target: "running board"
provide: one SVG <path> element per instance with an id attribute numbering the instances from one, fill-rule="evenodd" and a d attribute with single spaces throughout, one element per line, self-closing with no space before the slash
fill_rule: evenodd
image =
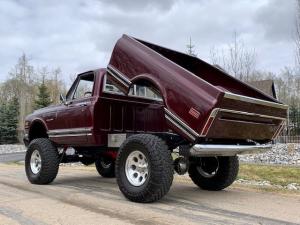
<path id="1" fill-rule="evenodd" d="M 194 157 L 213 156 L 234 156 L 240 154 L 251 154 L 264 152 L 272 149 L 272 144 L 262 145 L 224 145 L 204 144 L 196 144 L 189 150 L 190 156 Z"/>

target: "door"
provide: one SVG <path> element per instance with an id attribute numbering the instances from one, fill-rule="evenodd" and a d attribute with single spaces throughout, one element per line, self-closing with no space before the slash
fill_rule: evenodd
<path id="1" fill-rule="evenodd" d="M 86 74 L 79 75 L 68 93 L 66 99 L 66 103 L 57 112 L 57 121 L 60 121 L 64 125 L 63 129 L 59 129 L 56 134 L 62 144 L 81 144 L 87 142 L 87 136 L 91 135 L 92 129 L 92 104 L 93 100 L 94 80 L 94 73 L 84 73 Z"/>

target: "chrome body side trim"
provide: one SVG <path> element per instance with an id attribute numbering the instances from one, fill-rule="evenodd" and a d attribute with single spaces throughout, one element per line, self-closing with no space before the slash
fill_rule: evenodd
<path id="1" fill-rule="evenodd" d="M 82 134 L 67 134 L 55 135 L 57 134 L 53 135 L 49 135 L 50 138 L 54 138 L 67 137 L 72 137 L 87 136 L 92 136 L 92 133 L 84 133 Z"/>
<path id="2" fill-rule="evenodd" d="M 287 119 L 285 118 L 272 116 L 261 114 L 256 113 L 252 113 L 241 111 L 232 110 L 219 108 L 219 111 L 222 112 L 226 112 L 236 114 L 238 114 L 250 116 L 254 116 L 262 118 L 274 119 L 281 120 L 285 121 Z"/>
<path id="3" fill-rule="evenodd" d="M 126 76 L 111 65 L 108 65 L 107 68 L 107 72 L 115 78 L 121 83 L 125 86 L 128 87 L 130 86 L 131 82 Z"/>
<path id="4" fill-rule="evenodd" d="M 196 139 L 195 136 L 194 136 L 181 127 L 179 124 L 170 117 L 167 115 L 165 115 L 165 118 L 175 126 L 178 128 L 184 133 L 192 140 L 194 141 Z"/>
<path id="5" fill-rule="evenodd" d="M 271 150 L 272 146 L 271 144 L 261 145 L 227 145 L 207 144 L 197 144 L 193 146 L 189 149 L 190 156 L 196 157 L 211 156 L 234 156 L 240 154 L 251 154 Z"/>
<path id="6" fill-rule="evenodd" d="M 225 92 L 224 97 L 225 98 L 241 101 L 247 102 L 255 104 L 263 105 L 273 107 L 275 108 L 288 109 L 288 106 L 283 104 L 273 102 L 259 99 L 246 96 L 235 94 L 227 92 Z"/>
<path id="7" fill-rule="evenodd" d="M 184 133 L 188 134 L 189 137 L 194 137 L 191 139 L 195 140 L 198 136 L 199 138 L 199 134 L 188 125 L 175 115 L 166 108 L 164 108 L 165 112 L 165 117 L 177 127 L 181 129 Z"/>
<path id="8" fill-rule="evenodd" d="M 78 136 L 88 136 L 92 135 L 92 130 L 89 126 L 88 128 L 78 128 L 66 129 L 62 129 L 50 130 L 47 132 L 49 137 L 61 137 Z"/>

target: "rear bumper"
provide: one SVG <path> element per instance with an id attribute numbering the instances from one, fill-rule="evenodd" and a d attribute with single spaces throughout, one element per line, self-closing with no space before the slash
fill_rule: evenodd
<path id="1" fill-rule="evenodd" d="M 262 145 L 223 145 L 203 144 L 196 144 L 189 150 L 190 156 L 196 157 L 209 156 L 232 156 L 240 154 L 250 154 L 264 152 L 272 149 L 272 144 Z"/>

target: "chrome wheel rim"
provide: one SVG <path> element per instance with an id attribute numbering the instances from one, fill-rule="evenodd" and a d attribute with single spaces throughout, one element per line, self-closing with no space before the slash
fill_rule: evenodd
<path id="1" fill-rule="evenodd" d="M 125 169 L 126 176 L 128 181 L 134 186 L 138 187 L 144 184 L 148 178 L 149 172 L 149 168 L 148 161 L 144 154 L 140 151 L 136 150 L 136 151 L 131 152 L 128 156 L 126 160 Z"/>
<path id="2" fill-rule="evenodd" d="M 198 172 L 200 173 L 200 175 L 206 178 L 211 178 L 215 176 L 218 171 L 219 167 L 219 161 L 217 157 L 210 157 L 206 158 L 201 158 L 200 165 L 196 167 Z"/>
<path id="3" fill-rule="evenodd" d="M 31 156 L 30 163 L 31 170 L 33 174 L 38 174 L 40 172 L 42 164 L 42 162 L 40 154 L 38 150 L 34 150 Z"/>

